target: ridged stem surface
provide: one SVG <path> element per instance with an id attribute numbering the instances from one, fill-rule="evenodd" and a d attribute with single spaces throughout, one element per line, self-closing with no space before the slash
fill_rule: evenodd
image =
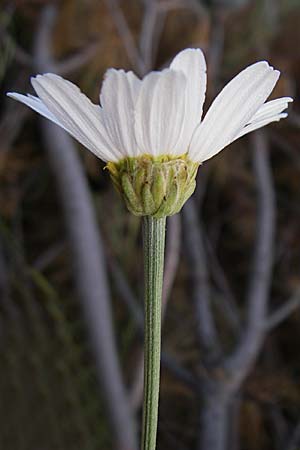
<path id="1" fill-rule="evenodd" d="M 143 219 L 144 272 L 145 274 L 145 303 L 144 307 L 145 321 L 144 354 L 144 390 L 143 411 L 142 450 L 155 450 L 157 429 L 160 374 L 161 332 L 161 307 L 164 261 L 165 233 L 166 218 L 154 218 L 146 215 Z"/>

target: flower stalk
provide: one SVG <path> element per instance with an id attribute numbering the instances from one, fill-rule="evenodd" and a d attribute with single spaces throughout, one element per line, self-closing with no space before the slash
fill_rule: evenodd
<path id="1" fill-rule="evenodd" d="M 141 446 L 141 450 L 155 450 L 156 444 L 160 375 L 161 333 L 161 308 L 163 277 L 166 217 L 160 218 L 145 216 L 143 219 L 143 236 L 144 258 L 145 288 L 145 303 L 144 307 L 145 323 L 144 348 L 144 387 L 142 441 Z"/>

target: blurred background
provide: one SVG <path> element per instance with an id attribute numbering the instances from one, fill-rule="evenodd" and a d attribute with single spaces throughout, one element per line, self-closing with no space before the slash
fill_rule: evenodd
<path id="1" fill-rule="evenodd" d="M 43 72 L 55 72 L 73 81 L 97 104 L 104 71 L 110 67 L 133 69 L 139 76 L 166 65 L 177 52 L 186 47 L 202 47 L 208 62 L 208 89 L 205 110 L 224 84 L 250 63 L 265 58 L 282 73 L 273 97 L 292 96 L 295 100 L 286 119 L 241 139 L 199 169 L 196 193 L 180 213 L 168 220 L 163 308 L 164 313 L 160 411 L 157 449 L 166 450 L 299 450 L 300 446 L 300 152 L 300 114 L 298 101 L 300 85 L 300 2 L 295 0 L 65 0 L 58 2 L 39 0 L 2 1 L 0 8 L 0 74 L 1 89 L 0 150 L 0 449 L 13 450 L 138 450 L 140 436 L 143 368 L 143 281 L 140 219 L 130 215 L 113 187 L 103 163 L 55 126 L 43 120 L 30 110 L 5 96 L 6 91 L 31 92 L 29 76 Z"/>

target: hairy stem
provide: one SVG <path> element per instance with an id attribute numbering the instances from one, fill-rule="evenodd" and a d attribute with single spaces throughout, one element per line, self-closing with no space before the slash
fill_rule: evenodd
<path id="1" fill-rule="evenodd" d="M 164 260 L 165 230 L 166 218 L 157 219 L 146 215 L 143 220 L 144 267 L 145 275 L 145 336 L 144 340 L 145 344 L 144 361 L 144 389 L 143 412 L 142 450 L 155 450 L 157 429 L 160 370 L 161 336 L 161 308 L 162 292 Z"/>

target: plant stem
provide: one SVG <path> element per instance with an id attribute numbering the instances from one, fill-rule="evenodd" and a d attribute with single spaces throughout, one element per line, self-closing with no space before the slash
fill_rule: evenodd
<path id="1" fill-rule="evenodd" d="M 145 304 L 144 308 L 145 314 L 144 360 L 144 390 L 143 411 L 142 450 L 155 450 L 156 444 L 160 375 L 161 332 L 161 307 L 163 276 L 164 260 L 165 232 L 166 218 L 157 219 L 146 215 L 143 219 L 144 270 L 145 276 Z"/>

